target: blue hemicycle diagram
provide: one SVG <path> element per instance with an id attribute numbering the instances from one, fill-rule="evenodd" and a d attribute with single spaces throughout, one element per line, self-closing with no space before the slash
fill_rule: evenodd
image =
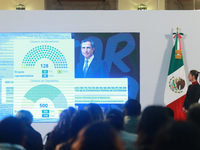
<path id="1" fill-rule="evenodd" d="M 54 107 L 57 108 L 67 108 L 68 106 L 67 101 L 63 93 L 57 88 L 51 85 L 45 84 L 40 84 L 42 85 L 38 85 L 32 88 L 26 93 L 24 97 L 28 99 L 29 100 L 33 101 L 34 103 L 38 102 L 36 101 L 42 98 L 47 98 L 53 102 L 54 103 Z"/>
<path id="2" fill-rule="evenodd" d="M 54 68 L 67 68 L 67 62 L 64 56 L 59 50 L 52 46 L 46 45 L 40 45 L 30 50 L 25 56 L 22 62 L 22 68 L 34 68 L 35 65 L 37 61 L 43 58 L 44 58 L 48 59 L 52 61 L 54 65 Z"/>

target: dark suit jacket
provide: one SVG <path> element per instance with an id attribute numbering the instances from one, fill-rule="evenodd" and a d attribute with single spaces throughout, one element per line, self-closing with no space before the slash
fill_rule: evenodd
<path id="1" fill-rule="evenodd" d="M 105 61 L 101 60 L 98 60 L 94 57 L 87 71 L 85 79 L 86 78 L 108 78 L 109 76 L 108 67 Z M 81 62 L 77 64 L 76 67 L 75 74 L 75 78 L 84 78 L 83 68 L 84 62 Z"/>
<path id="2" fill-rule="evenodd" d="M 193 85 L 191 88 L 191 85 L 189 85 L 186 95 L 185 101 L 183 107 L 185 107 L 185 109 L 188 109 L 191 104 L 196 103 L 199 101 L 200 93 L 200 85 L 198 84 Z"/>

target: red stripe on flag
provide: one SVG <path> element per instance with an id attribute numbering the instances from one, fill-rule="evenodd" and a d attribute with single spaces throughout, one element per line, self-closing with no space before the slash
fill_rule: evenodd
<path id="1" fill-rule="evenodd" d="M 182 120 L 180 121 L 185 121 L 186 119 L 186 112 L 185 114 L 182 110 L 184 102 L 186 95 L 187 94 L 184 95 L 178 99 L 167 105 L 167 107 L 171 108 L 174 112 L 174 119 L 177 121 Z"/>
<path id="2" fill-rule="evenodd" d="M 179 50 L 181 50 L 181 41 L 179 40 L 183 37 L 179 34 L 178 35 L 179 46 Z"/>

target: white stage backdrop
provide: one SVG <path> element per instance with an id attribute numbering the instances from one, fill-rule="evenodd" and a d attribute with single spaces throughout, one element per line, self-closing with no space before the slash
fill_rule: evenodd
<path id="1" fill-rule="evenodd" d="M 200 49 L 199 51 L 200 44 L 199 40 L 200 30 L 198 29 L 200 25 L 200 11 L 6 11 L 2 10 L 0 13 L 0 32 L 80 32 L 140 32 L 140 101 L 143 109 L 149 105 L 164 105 L 163 99 L 171 53 L 173 44 L 172 33 L 176 32 L 176 28 L 179 27 L 181 32 L 185 34 L 184 38 L 182 40 L 182 44 L 183 56 L 186 69 L 187 72 L 192 69 L 196 69 L 200 71 Z M 44 123 L 34 123 L 33 127 L 40 132 L 43 136 L 48 132 L 53 129 L 56 123 L 49 123 L 48 125 Z"/>

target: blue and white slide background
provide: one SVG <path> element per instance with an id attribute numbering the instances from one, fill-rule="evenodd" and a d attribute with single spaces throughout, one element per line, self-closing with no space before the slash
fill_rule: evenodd
<path id="1" fill-rule="evenodd" d="M 101 105 L 106 104 L 124 104 L 128 98 L 128 91 L 130 88 L 129 82 L 132 83 L 133 77 L 125 76 L 122 77 L 100 78 L 85 79 L 75 78 L 75 69 L 77 46 L 76 38 L 70 33 L 0 33 L 0 91 L 0 120 L 9 115 L 16 115 L 17 112 L 22 109 L 28 110 L 33 114 L 34 122 L 54 122 L 58 121 L 61 111 L 71 106 L 74 107 L 80 104 L 97 103 Z M 133 80 L 136 86 L 134 92 L 136 96 L 139 91 L 139 81 Z M 111 64 L 109 73 L 114 74 Z M 138 57 L 134 55 L 137 59 L 135 62 L 139 61 Z M 139 70 L 139 68 L 134 68 L 135 70 Z M 134 74 L 139 75 L 139 72 Z M 140 78 L 137 75 L 137 80 Z"/>

